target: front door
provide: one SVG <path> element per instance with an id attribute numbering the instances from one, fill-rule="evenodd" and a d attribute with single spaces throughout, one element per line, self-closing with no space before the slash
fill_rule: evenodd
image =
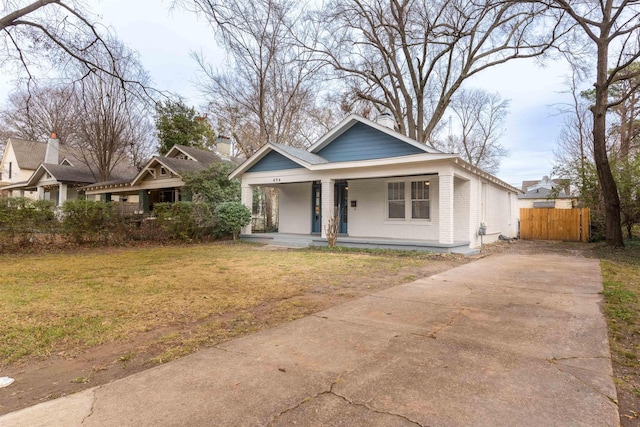
<path id="1" fill-rule="evenodd" d="M 348 187 L 346 182 L 339 182 L 335 184 L 334 193 L 334 203 L 336 215 L 338 216 L 339 223 L 338 232 L 342 234 L 347 234 L 348 230 Z"/>
<path id="2" fill-rule="evenodd" d="M 321 183 L 313 183 L 312 188 L 312 208 L 311 212 L 312 218 L 311 217 L 312 225 L 312 233 L 321 233 L 322 222 L 321 213 Z"/>

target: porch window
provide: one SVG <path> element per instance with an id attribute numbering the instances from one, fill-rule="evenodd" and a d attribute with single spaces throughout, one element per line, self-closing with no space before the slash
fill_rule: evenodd
<path id="1" fill-rule="evenodd" d="M 429 181 L 412 181 L 411 186 L 412 217 L 414 219 L 429 219 Z"/>
<path id="2" fill-rule="evenodd" d="M 388 182 L 388 219 L 405 219 L 405 187 L 404 182 Z"/>

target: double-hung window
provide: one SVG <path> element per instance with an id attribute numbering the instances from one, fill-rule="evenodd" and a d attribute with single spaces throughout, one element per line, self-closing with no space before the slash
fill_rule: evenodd
<path id="1" fill-rule="evenodd" d="M 430 210 L 429 201 L 429 188 L 430 184 L 429 181 L 412 181 L 411 186 L 412 219 L 429 219 Z"/>
<path id="2" fill-rule="evenodd" d="M 430 220 L 430 182 L 425 180 L 420 181 L 393 181 L 387 183 L 387 219 L 392 220 Z"/>
<path id="3" fill-rule="evenodd" d="M 388 219 L 405 219 L 405 182 L 389 182 L 387 186 L 388 214 Z"/>

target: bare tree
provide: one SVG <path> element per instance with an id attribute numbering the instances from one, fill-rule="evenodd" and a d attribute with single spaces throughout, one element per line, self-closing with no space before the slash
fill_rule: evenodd
<path id="1" fill-rule="evenodd" d="M 16 91 L 9 95 L 7 106 L 0 113 L 0 126 L 11 136 L 24 139 L 39 141 L 46 140 L 54 132 L 62 144 L 69 144 L 76 136 L 77 118 L 74 94 L 71 87 L 59 86 L 38 86 L 29 91 L 25 88 Z"/>
<path id="2" fill-rule="evenodd" d="M 591 110 L 593 117 L 593 151 L 600 185 L 602 189 L 606 216 L 605 231 L 607 244 L 614 247 L 623 247 L 620 213 L 620 201 L 617 187 L 610 165 L 607 150 L 607 111 L 623 102 L 640 86 L 640 69 L 632 70 L 630 66 L 640 57 L 640 2 L 636 0 L 588 0 L 577 2 L 572 2 L 565 0 L 541 0 L 536 3 L 556 10 L 572 19 L 589 42 L 596 56 L 595 98 Z M 622 93 L 615 99 L 611 99 L 610 90 L 612 85 L 622 81 L 636 80 L 627 93 Z"/>
<path id="3" fill-rule="evenodd" d="M 101 58 L 102 52 L 96 51 L 92 60 L 107 69 L 113 65 L 113 70 L 107 73 L 95 70 L 76 80 L 74 91 L 78 125 L 77 132 L 76 148 L 80 151 L 85 163 L 93 169 L 97 179 L 104 181 L 108 180 L 117 166 L 142 162 L 152 146 L 153 125 L 150 113 L 151 109 L 145 93 L 138 90 L 138 83 L 123 84 L 123 80 L 116 76 L 124 76 L 126 81 L 146 83 L 148 76 L 139 63 L 137 57 L 123 45 L 115 40 L 110 42 L 120 59 L 117 63 L 111 63 L 111 57 Z M 83 72 L 82 66 L 76 69 L 76 76 Z"/>
<path id="4" fill-rule="evenodd" d="M 549 27 L 540 32 L 536 21 L 546 9 L 545 5 L 506 1 L 479 0 L 475 1 L 459 0 L 329 0 L 319 18 L 324 23 L 323 46 L 317 53 L 323 54 L 323 60 L 334 68 L 338 77 L 346 83 L 348 92 L 352 98 L 368 101 L 380 111 L 392 112 L 401 133 L 424 143 L 434 143 L 437 128 L 453 96 L 466 79 L 488 68 L 514 59 L 537 57 L 548 51 L 555 40 L 567 31 L 563 21 L 553 21 Z"/>
<path id="5" fill-rule="evenodd" d="M 498 173 L 501 159 L 507 155 L 507 150 L 500 144 L 499 140 L 505 134 L 504 122 L 509 106 L 509 101 L 501 98 L 499 94 L 492 94 L 480 89 L 462 89 L 453 96 L 450 107 L 456 118 L 459 134 L 450 133 L 445 144 L 446 150 L 460 153 L 463 159 L 476 166 L 490 173 Z"/>
<path id="6" fill-rule="evenodd" d="M 618 159 L 625 162 L 632 154 L 640 149 L 640 88 L 638 84 L 640 81 L 640 74 L 638 76 L 618 81 L 611 85 L 609 90 L 610 98 L 615 101 L 624 98 L 621 102 L 614 106 L 610 110 L 613 117 L 609 133 L 617 138 L 619 150 L 617 154 Z M 630 73 L 640 70 L 640 62 L 634 62 L 628 68 L 627 72 Z"/>
<path id="7" fill-rule="evenodd" d="M 597 184 L 597 175 L 593 158 L 593 137 L 592 133 L 593 125 L 592 115 L 589 109 L 590 102 L 579 88 L 580 78 L 578 70 L 574 69 L 572 74 L 567 83 L 572 103 L 561 107 L 559 112 L 565 116 L 554 154 L 555 159 L 554 174 L 570 180 L 577 187 L 579 197 L 590 207 L 595 208 L 600 204 L 601 195 Z"/>
<path id="8" fill-rule="evenodd" d="M 146 87 L 146 83 L 132 81 L 129 76 L 121 75 L 115 64 L 121 60 L 119 48 L 110 44 L 114 37 L 107 28 L 97 23 L 82 1 L 72 0 L 40 0 L 36 1 L 4 0 L 0 3 L 0 69 L 14 69 L 16 77 L 26 78 L 26 92 L 30 92 L 38 75 L 58 76 L 60 70 L 73 66 L 80 70 L 77 78 L 82 78 L 97 70 L 119 80 L 123 86 L 137 86 L 136 90 L 142 89 L 150 94 L 153 89 Z"/>
<path id="9" fill-rule="evenodd" d="M 205 75 L 201 88 L 210 99 L 210 110 L 217 118 L 220 133 L 232 136 L 237 146 L 245 156 L 249 156 L 264 143 L 271 142 L 303 146 L 315 138 L 314 130 L 318 128 L 312 119 L 324 116 L 317 113 L 318 87 L 314 78 L 321 64 L 311 61 L 312 53 L 298 44 L 298 38 L 308 40 L 311 32 L 301 19 L 302 13 L 297 2 L 290 0 L 258 0 L 250 2 L 234 0 L 216 2 L 194 0 L 181 3 L 207 19 L 229 55 L 227 65 L 223 70 L 217 70 L 208 65 L 202 56 L 195 55 Z"/>

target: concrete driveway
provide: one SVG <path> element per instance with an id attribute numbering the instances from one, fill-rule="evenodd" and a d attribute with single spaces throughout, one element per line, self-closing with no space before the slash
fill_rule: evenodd
<path id="1" fill-rule="evenodd" d="M 619 424 L 605 320 L 601 313 L 601 274 L 597 260 L 553 255 L 494 255 L 437 275 L 383 291 L 272 329 L 247 336 L 114 382 L 0 417 L 0 426 L 252 426 L 257 425 L 352 426 L 615 426 Z"/>

